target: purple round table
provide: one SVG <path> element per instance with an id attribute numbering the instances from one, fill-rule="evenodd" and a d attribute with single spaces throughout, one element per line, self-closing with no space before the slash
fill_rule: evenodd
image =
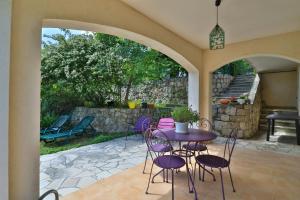
<path id="1" fill-rule="evenodd" d="M 158 129 L 152 132 L 154 136 L 164 138 L 170 141 L 173 141 L 181 143 L 182 142 L 205 142 L 213 140 L 217 138 L 217 134 L 216 133 L 212 131 L 208 131 L 201 129 L 197 129 L 189 128 L 188 133 L 182 134 L 184 133 L 177 133 L 176 134 L 175 129 Z M 191 174 L 189 170 L 187 156 L 186 158 L 186 167 L 188 174 L 188 187 L 190 192 L 194 191 L 195 195 L 195 199 L 197 200 L 197 193 L 194 185 L 194 181 L 193 181 L 191 176 L 189 175 Z M 190 180 L 192 184 L 192 189 L 191 191 L 190 184 Z M 210 173 L 210 172 L 204 169 L 206 171 Z"/>
<path id="2" fill-rule="evenodd" d="M 217 137 L 216 133 L 212 132 L 213 131 L 208 131 L 201 129 L 196 129 L 190 128 L 186 134 L 181 133 L 177 133 L 176 134 L 175 129 L 162 129 L 156 130 L 152 133 L 157 137 L 166 137 L 169 141 L 188 142 L 204 142 L 213 140 Z"/>

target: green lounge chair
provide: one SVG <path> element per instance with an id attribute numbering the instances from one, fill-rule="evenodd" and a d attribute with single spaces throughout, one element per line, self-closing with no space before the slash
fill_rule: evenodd
<path id="1" fill-rule="evenodd" d="M 40 134 L 44 134 L 55 133 L 59 132 L 64 124 L 70 119 L 70 116 L 68 115 L 61 115 L 52 125 L 47 128 L 43 129 L 41 129 Z"/>
<path id="2" fill-rule="evenodd" d="M 89 128 L 94 132 L 96 131 L 94 127 L 90 124 L 93 122 L 94 118 L 93 116 L 86 116 L 77 124 L 71 129 L 67 131 L 62 132 L 58 132 L 54 134 L 49 133 L 51 134 L 42 135 L 40 136 L 40 140 L 48 141 L 50 140 L 54 140 L 60 138 L 68 138 L 75 135 L 82 134 Z"/>

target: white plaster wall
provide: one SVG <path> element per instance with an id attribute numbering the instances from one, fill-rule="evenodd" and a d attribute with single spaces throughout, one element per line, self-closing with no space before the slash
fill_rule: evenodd
<path id="1" fill-rule="evenodd" d="M 282 72 L 266 73 L 262 73 L 261 75 L 262 97 L 263 102 L 268 106 L 291 107 L 297 107 L 297 90 L 298 86 L 297 81 L 297 72 L 295 71 L 291 71 L 289 72 Z"/>
<path id="2" fill-rule="evenodd" d="M 8 129 L 9 105 L 9 78 L 10 50 L 11 16 L 11 0 L 1 0 L 0 3 L 0 45 L 0 105 L 0 200 L 8 200 L 8 167 L 9 159 L 8 161 L 9 145 Z"/>
<path id="3" fill-rule="evenodd" d="M 298 65 L 297 68 L 297 105 L 298 113 L 300 116 L 300 65 Z"/>

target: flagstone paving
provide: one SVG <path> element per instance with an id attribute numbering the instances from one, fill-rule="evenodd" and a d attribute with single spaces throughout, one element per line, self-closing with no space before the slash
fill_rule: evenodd
<path id="1" fill-rule="evenodd" d="M 64 196 L 79 189 L 87 186 L 97 181 L 100 181 L 112 175 L 137 165 L 145 161 L 146 144 L 142 142 L 141 137 L 131 136 L 127 140 L 125 149 L 125 138 L 120 138 L 110 141 L 86 146 L 52 154 L 46 155 L 40 157 L 40 190 L 41 194 L 50 189 L 55 189 L 59 191 L 60 196 Z M 300 155 L 300 147 L 296 145 L 284 144 L 276 142 L 267 142 L 263 140 L 238 140 L 237 146 L 248 149 L 254 149 L 264 151 L 271 151 L 279 153 L 295 155 Z M 213 143 L 224 143 L 224 138 L 218 137 Z"/>

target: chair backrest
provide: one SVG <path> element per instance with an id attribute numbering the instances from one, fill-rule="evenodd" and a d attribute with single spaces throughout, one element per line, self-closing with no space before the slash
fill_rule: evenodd
<path id="1" fill-rule="evenodd" d="M 142 116 L 138 118 L 135 124 L 134 129 L 135 131 L 139 132 L 143 132 L 147 130 L 150 126 L 151 122 L 151 118 L 146 116 Z"/>
<path id="2" fill-rule="evenodd" d="M 173 147 L 171 143 L 168 139 L 165 133 L 161 130 L 156 129 L 156 130 L 154 131 L 159 131 L 159 134 L 155 135 L 153 130 L 150 128 L 149 128 L 145 131 L 144 135 L 145 139 L 148 149 L 154 149 L 154 145 L 160 144 L 168 146 L 172 149 L 173 149 Z M 156 158 L 157 157 L 159 156 L 159 152 L 150 151 L 150 154 L 153 159 L 153 154 Z"/>
<path id="3" fill-rule="evenodd" d="M 85 129 L 94 121 L 95 117 L 91 116 L 87 116 L 85 117 L 77 124 L 72 128 L 73 132 L 75 130 L 83 130 Z"/>
<path id="4" fill-rule="evenodd" d="M 199 121 L 198 128 L 203 129 L 208 131 L 212 131 L 213 129 L 212 123 L 207 119 L 205 118 L 200 118 Z"/>
<path id="5" fill-rule="evenodd" d="M 70 116 L 68 115 L 62 115 L 48 128 L 61 128 L 70 118 Z"/>
<path id="6" fill-rule="evenodd" d="M 175 126 L 175 122 L 173 118 L 161 118 L 158 123 L 157 128 L 157 129 L 161 129 L 174 128 Z"/>
<path id="7" fill-rule="evenodd" d="M 226 140 L 225 144 L 224 153 L 223 157 L 228 160 L 229 164 L 230 163 L 233 152 L 236 142 L 238 130 L 237 128 L 236 128 L 232 130 L 230 134 Z"/>

